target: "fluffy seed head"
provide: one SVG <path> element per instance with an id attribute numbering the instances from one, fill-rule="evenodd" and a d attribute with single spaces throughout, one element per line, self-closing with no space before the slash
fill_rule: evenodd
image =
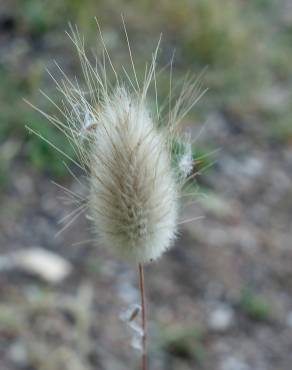
<path id="1" fill-rule="evenodd" d="M 102 107 L 92 145 L 90 185 L 90 205 L 92 218 L 98 234 L 109 247 L 113 247 L 120 253 L 137 262 L 146 262 L 158 258 L 170 245 L 175 235 L 177 220 L 177 206 L 178 191 L 168 149 L 168 144 L 165 137 L 155 126 L 145 106 L 135 98 L 130 96 L 124 88 L 118 88 L 113 95 Z"/>
<path id="2" fill-rule="evenodd" d="M 157 259 L 171 244 L 176 234 L 178 221 L 179 194 L 183 185 L 192 171 L 192 155 L 190 143 L 185 141 L 179 134 L 179 124 L 204 92 L 200 92 L 199 79 L 188 78 L 183 82 L 181 91 L 176 100 L 172 95 L 172 65 L 170 69 L 170 88 L 167 112 L 162 113 L 157 100 L 156 60 L 159 42 L 148 68 L 146 66 L 144 82 L 138 82 L 131 51 L 128 43 L 130 59 L 134 77 L 130 78 L 126 69 L 124 79 L 115 70 L 101 34 L 100 35 L 104 58 L 102 65 L 96 60 L 95 66 L 90 62 L 84 48 L 84 41 L 80 36 L 77 29 L 72 28 L 69 36 L 77 49 L 83 71 L 85 86 L 81 88 L 78 82 L 70 80 L 57 64 L 63 78 L 59 80 L 52 77 L 63 97 L 61 106 L 44 93 L 43 94 L 61 114 L 65 122 L 55 116 L 50 116 L 36 108 L 40 112 L 65 135 L 76 153 L 76 158 L 71 158 L 37 132 L 31 130 L 85 172 L 89 184 L 88 195 L 85 199 L 66 190 L 79 207 L 63 219 L 70 220 L 62 230 L 72 224 L 75 219 L 85 211 L 89 210 L 95 232 L 105 245 L 131 260 L 140 263 Z M 150 112 L 147 106 L 147 94 L 151 85 L 155 87 L 156 105 L 156 113 Z M 108 83 L 106 61 L 116 78 L 114 87 Z"/>

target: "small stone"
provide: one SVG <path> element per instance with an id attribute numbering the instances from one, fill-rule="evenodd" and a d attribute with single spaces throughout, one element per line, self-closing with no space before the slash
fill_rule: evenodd
<path id="1" fill-rule="evenodd" d="M 234 313 L 231 307 L 227 305 L 223 304 L 215 308 L 210 314 L 208 320 L 208 325 L 211 330 L 220 332 L 227 331 L 232 325 L 234 321 Z"/>
<path id="2" fill-rule="evenodd" d="M 28 361 L 28 357 L 26 349 L 23 344 L 23 343 L 16 341 L 18 342 L 13 343 L 9 350 L 9 356 L 14 363 L 22 367 L 26 365 Z"/>
<path id="3" fill-rule="evenodd" d="M 225 358 L 220 368 L 220 370 L 251 370 L 251 368 L 242 360 L 236 357 L 232 356 Z"/>
<path id="4" fill-rule="evenodd" d="M 288 312 L 288 314 L 286 318 L 286 323 L 289 328 L 292 328 L 292 311 Z"/>
<path id="5" fill-rule="evenodd" d="M 30 274 L 35 275 L 49 283 L 55 284 L 60 282 L 64 279 L 71 273 L 72 267 L 70 263 L 62 257 L 54 253 L 39 247 L 34 247 L 36 248 L 31 248 L 15 252 L 9 256 L 8 256 L 11 262 L 10 264 L 10 268 L 15 268 L 23 271 Z"/>

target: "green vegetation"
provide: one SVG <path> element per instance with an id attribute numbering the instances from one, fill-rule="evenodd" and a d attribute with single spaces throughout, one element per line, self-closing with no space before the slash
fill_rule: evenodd
<path id="1" fill-rule="evenodd" d="M 241 297 L 239 304 L 241 310 L 249 317 L 254 320 L 259 321 L 264 321 L 269 319 L 271 315 L 271 308 L 267 302 L 261 297 L 250 290 L 245 288 L 242 292 Z"/>
<path id="2" fill-rule="evenodd" d="M 158 341 L 159 341 L 158 345 L 170 354 L 174 356 L 179 357 L 186 360 L 194 359 L 197 363 L 202 364 L 204 360 L 205 356 L 205 351 L 203 342 L 204 334 L 201 330 L 197 328 L 183 327 L 176 325 L 171 325 L 173 326 L 163 327 L 160 329 Z"/>
<path id="3" fill-rule="evenodd" d="M 32 164 L 36 169 L 41 171 L 45 171 L 52 175 L 60 177 L 64 176 L 68 172 L 63 162 L 64 158 L 60 153 L 56 151 L 47 143 L 34 134 L 30 134 L 26 146 L 26 154 L 28 158 Z M 53 144 L 71 157 L 74 157 L 74 152 L 72 147 L 64 136 L 59 133 L 56 129 L 48 125 L 40 125 L 40 122 L 31 121 L 29 127 L 33 129 L 39 133 L 45 138 L 49 138 L 50 142 L 55 143 Z"/>

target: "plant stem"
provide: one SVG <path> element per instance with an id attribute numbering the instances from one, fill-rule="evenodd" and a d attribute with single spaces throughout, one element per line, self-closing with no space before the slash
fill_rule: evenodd
<path id="1" fill-rule="evenodd" d="M 142 323 L 143 336 L 142 339 L 142 370 L 147 370 L 147 345 L 146 338 L 147 340 L 146 333 L 146 314 L 145 295 L 144 274 L 143 264 L 139 264 L 139 280 L 141 299 L 141 303 Z"/>

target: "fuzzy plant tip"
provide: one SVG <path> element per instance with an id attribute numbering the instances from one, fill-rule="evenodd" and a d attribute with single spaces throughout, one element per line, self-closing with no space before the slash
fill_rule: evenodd
<path id="1" fill-rule="evenodd" d="M 103 50 L 103 58 L 92 63 L 85 50 L 84 41 L 77 28 L 71 27 L 71 31 L 68 35 L 77 49 L 84 77 L 84 82 L 73 80 L 57 65 L 62 77 L 58 79 L 51 75 L 62 97 L 58 101 L 43 93 L 45 97 L 60 114 L 60 118 L 49 115 L 34 107 L 65 135 L 74 150 L 75 156 L 71 158 L 38 132 L 32 131 L 84 171 L 87 182 L 87 194 L 85 198 L 75 195 L 77 207 L 71 214 L 67 227 L 83 212 L 87 213 L 92 222 L 94 233 L 108 248 L 112 248 L 120 255 L 136 263 L 145 263 L 159 258 L 172 244 L 177 232 L 180 193 L 184 184 L 192 174 L 192 165 L 193 161 L 190 141 L 180 134 L 179 124 L 203 93 L 198 79 L 187 78 L 182 84 L 181 91 L 175 99 L 171 92 L 178 89 L 172 84 L 172 63 L 170 69 L 170 89 L 166 109 L 158 105 L 157 60 L 159 41 L 150 61 L 146 66 L 143 81 L 138 80 L 127 33 L 125 28 L 126 39 L 129 52 L 129 64 L 132 70 L 131 75 L 122 67 L 124 73 L 116 72 L 98 24 L 100 45 Z M 156 96 L 156 103 L 153 111 L 149 108 L 148 95 Z M 115 78 L 115 83 L 108 83 L 110 73 Z M 67 190 L 68 195 L 72 196 L 72 191 Z M 154 94 L 148 93 L 152 89 Z"/>
<path id="2" fill-rule="evenodd" d="M 175 235 L 177 220 L 177 206 L 178 191 L 172 167 L 166 138 L 163 133 L 158 130 L 143 102 L 137 98 L 131 97 L 124 88 L 119 88 L 104 103 L 99 115 L 98 124 L 95 131 L 95 139 L 91 146 L 90 179 L 90 206 L 92 219 L 98 234 L 107 246 L 113 247 L 123 255 L 139 263 L 157 259 L 170 245 Z"/>

